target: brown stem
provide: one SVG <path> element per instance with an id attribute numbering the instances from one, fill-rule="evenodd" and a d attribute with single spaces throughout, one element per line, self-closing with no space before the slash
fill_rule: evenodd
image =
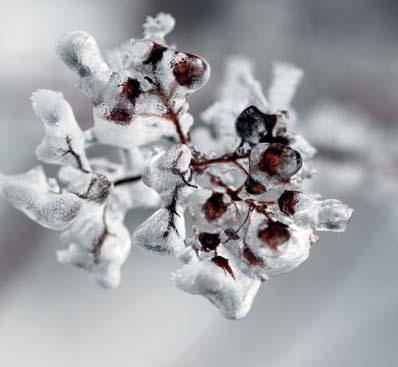
<path id="1" fill-rule="evenodd" d="M 250 217 L 250 215 L 254 209 L 256 207 L 252 204 L 249 204 L 249 206 L 247 214 L 244 220 L 239 227 L 235 231 L 236 235 L 239 232 L 242 227 L 246 224 Z"/>
<path id="2" fill-rule="evenodd" d="M 75 159 L 78 167 L 81 171 L 85 173 L 89 173 L 90 171 L 83 167 L 83 164 L 81 158 L 79 154 L 75 152 L 72 146 L 72 138 L 69 136 L 67 136 L 66 139 L 66 143 L 68 147 L 68 150 L 64 152 L 65 153 L 63 155 L 67 154 L 71 154 Z"/>
<path id="3" fill-rule="evenodd" d="M 173 96 L 175 92 L 175 87 L 173 88 L 168 96 L 163 93 L 158 85 L 158 88 L 155 90 L 147 92 L 145 93 L 156 95 L 161 99 L 162 103 L 167 110 L 163 117 L 170 120 L 174 123 L 179 141 L 183 144 L 187 144 L 190 143 L 190 139 L 189 135 L 185 135 L 182 130 L 181 125 L 179 121 L 178 115 L 181 109 L 177 112 L 173 112 L 172 107 L 169 103 L 169 101 Z"/>
<path id="4" fill-rule="evenodd" d="M 111 234 L 108 229 L 108 226 L 106 220 L 106 214 L 107 206 L 106 203 L 103 210 L 102 219 L 104 228 L 102 232 L 95 242 L 93 243 L 91 251 L 94 257 L 94 260 L 95 264 L 99 264 L 99 259 L 101 252 L 102 247 L 104 243 L 107 238 Z"/>
<path id="5" fill-rule="evenodd" d="M 114 186 L 118 186 L 126 184 L 134 183 L 142 179 L 142 176 L 140 175 L 136 175 L 138 176 L 131 176 L 118 179 L 114 181 Z"/>
<path id="6" fill-rule="evenodd" d="M 217 185 L 226 189 L 226 194 L 234 201 L 242 201 L 242 198 L 238 195 L 242 189 L 243 189 L 244 185 L 242 185 L 235 190 L 233 189 L 229 186 L 219 177 L 214 175 L 207 171 L 207 175 L 211 177 L 211 183 Z"/>
<path id="7" fill-rule="evenodd" d="M 190 141 L 189 136 L 185 136 L 180 125 L 177 113 L 172 112 L 170 109 L 169 109 L 167 113 L 163 116 L 166 118 L 170 120 L 175 124 L 176 132 L 178 136 L 179 140 L 181 144 L 188 144 Z"/>
<path id="8" fill-rule="evenodd" d="M 238 162 L 239 159 L 243 159 L 248 157 L 250 155 L 247 153 L 243 155 L 239 155 L 239 154 L 235 152 L 233 153 L 227 153 L 220 157 L 205 160 L 201 161 L 192 161 L 191 163 L 191 167 L 194 171 L 195 170 L 206 167 L 213 164 L 223 164 L 227 163 L 236 165 L 239 169 L 240 169 L 247 175 L 249 174 L 245 168 Z"/>

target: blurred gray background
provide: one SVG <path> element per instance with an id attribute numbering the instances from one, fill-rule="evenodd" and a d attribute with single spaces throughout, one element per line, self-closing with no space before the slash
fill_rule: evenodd
<path id="1" fill-rule="evenodd" d="M 55 251 L 60 242 L 57 234 L 43 229 L 0 200 L 0 366 L 10 367 L 119 366 L 165 367 L 172 366 L 285 367 L 318 366 L 394 366 L 398 364 L 397 341 L 398 334 L 397 249 L 397 166 L 393 166 L 388 189 L 368 179 L 356 187 L 347 187 L 338 171 L 315 184 L 315 189 L 329 197 L 338 197 L 356 209 L 346 234 L 321 234 L 319 243 L 313 248 L 311 258 L 297 270 L 268 282 L 260 291 L 252 311 L 245 319 L 233 322 L 224 320 L 205 299 L 182 293 L 171 284 L 170 273 L 178 265 L 175 259 L 150 256 L 134 248 L 124 268 L 122 286 L 114 291 L 102 291 L 82 272 L 72 267 L 56 264 Z M 397 22 L 398 2 L 393 0 L 363 0 L 329 1 L 309 0 L 247 1 L 97 0 L 0 0 L 0 171 L 7 173 L 23 172 L 35 164 L 34 150 L 42 136 L 42 124 L 34 115 L 28 98 L 36 88 L 60 89 L 72 104 L 78 119 L 84 127 L 90 126 L 92 120 L 90 107 L 83 95 L 74 86 L 74 77 L 56 57 L 53 46 L 58 37 L 70 30 L 84 30 L 92 34 L 103 48 L 111 47 L 133 36 L 139 36 L 146 15 L 164 11 L 170 12 L 177 18 L 177 25 L 170 39 L 182 49 L 204 56 L 212 64 L 212 80 L 189 101 L 196 115 L 214 100 L 227 55 L 241 53 L 254 60 L 258 78 L 267 84 L 272 60 L 293 62 L 304 69 L 306 76 L 294 102 L 299 115 L 304 116 L 320 101 L 329 100 L 344 106 L 356 106 L 368 117 L 373 129 L 386 138 L 397 134 L 398 106 Z M 147 216 L 148 211 L 129 214 L 128 225 L 131 230 Z M 363 145 L 364 152 L 371 150 L 389 154 L 378 145 Z M 375 175 L 374 170 L 363 167 L 364 177 Z M 320 164 L 319 175 L 328 170 L 328 165 Z"/>

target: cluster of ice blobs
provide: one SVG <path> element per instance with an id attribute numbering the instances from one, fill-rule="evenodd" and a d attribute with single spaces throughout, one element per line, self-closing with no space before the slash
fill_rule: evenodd
<path id="1" fill-rule="evenodd" d="M 157 141 L 161 138 L 172 138 L 176 136 L 174 116 L 179 120 L 183 133 L 187 133 L 193 123 L 193 118 L 188 112 L 186 97 L 205 84 L 210 76 L 210 68 L 207 62 L 198 56 L 179 51 L 167 46 L 164 37 L 174 27 L 174 20 L 171 16 L 161 13 L 156 18 L 148 17 L 145 26 L 144 39 L 132 39 L 103 55 L 94 39 L 86 32 L 73 32 L 67 34 L 58 41 L 56 48 L 57 52 L 68 67 L 80 76 L 79 85 L 93 103 L 95 123 L 91 132 L 96 139 L 103 143 L 125 148 L 138 147 L 148 143 Z"/>
<path id="2" fill-rule="evenodd" d="M 172 276 L 177 287 L 193 294 L 200 294 L 208 298 L 226 318 L 237 318 L 245 316 L 250 309 L 260 284 L 273 276 L 293 270 L 308 258 L 312 246 L 317 240 L 316 231 L 344 231 L 351 216 L 353 210 L 339 200 L 321 200 L 319 195 L 303 194 L 303 182 L 315 174 L 310 162 L 316 151 L 303 137 L 292 130 L 295 120 L 295 114 L 291 109 L 290 102 L 302 74 L 300 70 L 289 64 L 276 64 L 274 68 L 274 78 L 266 100 L 258 82 L 254 79 L 249 63 L 240 59 L 233 59 L 227 67 L 226 87 L 222 89 L 221 100 L 210 107 L 201 116 L 211 129 L 201 128 L 193 131 L 193 141 L 204 150 L 216 151 L 220 154 L 236 150 L 242 139 L 245 143 L 241 149 L 249 151 L 248 158 L 238 160 L 248 172 L 248 176 L 234 165 L 224 165 L 223 169 L 212 167 L 196 173 L 193 178 L 203 187 L 191 197 L 189 207 L 195 223 L 194 236 L 185 242 L 188 246 L 180 255 L 181 261 L 186 264 Z M 231 195 L 231 189 L 239 192 L 240 200 Z M 220 176 L 229 187 L 218 184 Z M 243 183 L 245 189 L 239 190 Z M 209 157 L 216 156 L 209 152 Z"/>
<path id="3" fill-rule="evenodd" d="M 201 114 L 206 126 L 192 131 L 193 145 L 176 144 L 152 153 L 146 144 L 164 140 L 181 140 L 181 135 L 187 137 L 193 120 L 188 111 L 187 96 L 205 84 L 209 78 L 210 68 L 206 61 L 197 56 L 177 51 L 167 46 L 165 36 L 174 28 L 174 18 L 162 13 L 154 18 L 148 16 L 142 40 L 132 39 L 103 56 L 94 39 L 85 32 L 69 32 L 57 43 L 57 52 L 68 67 L 78 74 L 80 86 L 94 106 L 95 127 L 85 132 L 81 131 L 70 106 L 59 92 L 39 90 L 32 97 L 34 110 L 44 123 L 45 135 L 36 152 L 39 160 L 62 166 L 56 179 L 48 179 L 40 166 L 22 175 L 12 176 L 0 175 L 0 193 L 12 205 L 43 226 L 62 232 L 61 237 L 68 247 L 58 252 L 58 261 L 84 268 L 104 287 L 116 287 L 120 281 L 120 269 L 129 254 L 131 243 L 153 253 L 177 256 L 184 265 L 171 276 L 175 285 L 188 293 L 202 295 L 215 305 L 225 317 L 234 319 L 243 317 L 249 312 L 261 283 L 275 275 L 292 270 L 308 258 L 311 246 L 317 239 L 314 232 L 323 230 L 344 231 L 352 212 L 349 207 L 337 200 L 321 200 L 316 196 L 303 194 L 302 183 L 314 173 L 309 163 L 316 151 L 302 136 L 291 131 L 296 116 L 289 105 L 303 72 L 290 64 L 275 64 L 274 77 L 267 100 L 246 59 L 230 59 L 220 100 Z M 123 223 L 126 211 L 139 206 L 155 207 L 160 203 L 160 208 L 130 235 Z M 103 158 L 88 159 L 85 148 L 97 143 L 108 144 L 121 148 L 123 163 L 114 163 Z M 209 165 L 193 170 L 192 162 L 200 162 L 230 152 L 239 152 L 238 164 Z M 112 185 L 118 178 L 141 173 L 144 180 L 127 185 Z M 195 224 L 192 236 L 186 239 L 185 211 L 188 207 Z"/>

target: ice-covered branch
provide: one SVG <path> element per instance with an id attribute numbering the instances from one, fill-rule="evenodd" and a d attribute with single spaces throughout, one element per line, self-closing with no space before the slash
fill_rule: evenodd
<path id="1" fill-rule="evenodd" d="M 45 135 L 36 152 L 39 160 L 60 166 L 57 179 L 48 179 L 40 166 L 22 175 L 0 175 L 0 195 L 16 208 L 44 227 L 62 231 L 61 238 L 66 247 L 57 252 L 58 261 L 85 269 L 102 287 L 113 288 L 120 284 L 122 266 L 130 252 L 131 245 L 156 254 L 177 256 L 183 265 L 171 277 L 178 288 L 189 293 L 206 297 L 226 317 L 232 319 L 244 317 L 250 310 L 261 284 L 279 274 L 293 270 L 307 259 L 313 244 L 317 241 L 316 231 L 345 231 L 353 210 L 336 199 L 323 200 L 319 195 L 306 195 L 303 183 L 315 174 L 310 162 L 317 150 L 292 128 L 291 100 L 304 73 L 291 64 L 280 63 L 274 64 L 273 77 L 267 100 L 260 82 L 254 77 L 252 65 L 243 57 L 234 57 L 227 65 L 225 82 L 221 90 L 220 99 L 200 115 L 206 125 L 192 131 L 193 117 L 188 111 L 187 97 L 206 84 L 210 75 L 210 66 L 203 58 L 168 46 L 164 37 L 174 28 L 174 19 L 168 14 L 161 13 L 145 21 L 143 39 L 131 39 L 113 50 L 103 53 L 92 36 L 82 31 L 68 33 L 59 40 L 56 50 L 61 59 L 77 76 L 78 84 L 93 105 L 94 125 L 90 130 L 81 131 L 70 106 L 59 92 L 40 90 L 32 95 L 33 108 L 44 124 Z M 135 229 L 129 230 L 124 223 L 126 212 L 141 206 L 156 208 L 155 212 Z M 120 159 L 111 161 L 104 157 L 91 158 L 86 150 L 94 144 L 112 145 L 120 151 Z M 190 213 L 193 223 L 193 233 L 187 229 L 185 219 Z"/>

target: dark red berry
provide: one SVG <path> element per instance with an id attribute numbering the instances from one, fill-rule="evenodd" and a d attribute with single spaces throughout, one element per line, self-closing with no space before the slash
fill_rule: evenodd
<path id="1" fill-rule="evenodd" d="M 202 251 L 210 251 L 215 250 L 220 243 L 220 238 L 219 234 L 215 233 L 211 233 L 203 232 L 199 234 L 198 239 L 202 246 Z"/>
<path id="2" fill-rule="evenodd" d="M 125 108 L 119 107 L 115 107 L 117 108 L 112 109 L 109 115 L 105 115 L 104 118 L 113 122 L 120 125 L 126 126 L 130 124 L 132 119 L 132 114 L 130 110 Z"/>
<path id="3" fill-rule="evenodd" d="M 258 195 L 262 194 L 266 192 L 266 187 L 252 178 L 251 176 L 248 176 L 247 180 L 245 182 L 245 188 L 248 193 L 254 195 Z"/>
<path id="4" fill-rule="evenodd" d="M 265 114 L 260 111 L 256 106 L 252 105 L 243 110 L 238 117 L 235 122 L 235 127 L 238 134 L 242 139 L 250 144 L 255 144 L 259 143 L 262 138 L 266 133 L 267 131 L 265 123 Z"/>
<path id="5" fill-rule="evenodd" d="M 122 84 L 122 95 L 128 99 L 132 104 L 135 104 L 136 99 L 140 96 L 141 92 L 140 87 L 140 82 L 137 80 L 132 78 L 128 78 L 126 82 Z"/>
<path id="6" fill-rule="evenodd" d="M 202 208 L 202 212 L 204 213 L 205 217 L 208 221 L 211 221 L 216 219 L 222 216 L 226 211 L 228 206 L 223 200 L 223 194 L 221 193 L 214 192 L 206 201 L 203 205 Z"/>
<path id="7" fill-rule="evenodd" d="M 207 71 L 208 67 L 207 63 L 199 57 L 195 55 L 186 53 L 184 54 L 178 53 L 178 58 L 171 61 L 171 65 L 173 72 L 173 74 L 178 84 L 181 86 L 194 89 L 199 87 L 207 81 L 206 76 Z"/>
<path id="8" fill-rule="evenodd" d="M 290 233 L 287 225 L 280 222 L 271 222 L 266 228 L 262 229 L 258 232 L 258 238 L 262 241 L 264 245 L 270 248 L 275 252 L 278 248 L 278 247 L 290 239 Z"/>
<path id="9" fill-rule="evenodd" d="M 291 216 L 295 214 L 295 209 L 296 205 L 298 202 L 298 196 L 299 192 L 297 191 L 291 191 L 285 190 L 282 195 L 279 197 L 278 202 L 279 209 L 285 214 Z"/>
<path id="10" fill-rule="evenodd" d="M 287 180 L 299 171 L 302 166 L 302 159 L 300 153 L 289 147 L 285 145 L 274 143 L 269 146 L 262 154 L 258 165 L 258 169 L 263 172 L 267 173 L 270 177 L 277 177 L 282 180 Z"/>
<path id="11" fill-rule="evenodd" d="M 164 53 L 167 49 L 166 47 L 159 44 L 155 42 L 152 47 L 150 52 L 146 60 L 142 62 L 146 65 L 148 64 L 152 64 L 154 67 L 162 58 Z"/>

